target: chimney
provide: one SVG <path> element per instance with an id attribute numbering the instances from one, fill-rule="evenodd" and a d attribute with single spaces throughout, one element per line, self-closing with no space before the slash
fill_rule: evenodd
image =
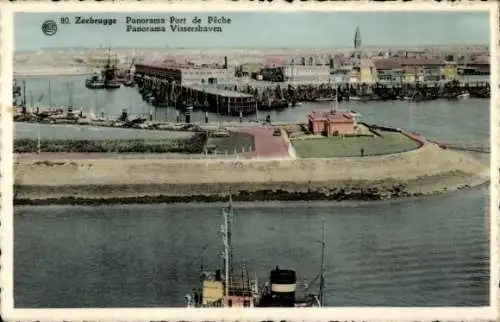
<path id="1" fill-rule="evenodd" d="M 227 57 L 226 55 L 224 58 L 224 69 L 227 69 L 228 68 Z"/>

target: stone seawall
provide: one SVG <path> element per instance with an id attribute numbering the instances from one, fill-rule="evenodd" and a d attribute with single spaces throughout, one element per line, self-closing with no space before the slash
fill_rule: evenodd
<path id="1" fill-rule="evenodd" d="M 408 152 L 383 156 L 321 159 L 269 160 L 185 160 L 159 159 L 101 159 L 91 160 L 23 161 L 16 165 L 15 176 L 15 197 L 19 203 L 31 203 L 37 200 L 41 203 L 58 200 L 68 202 L 115 201 L 130 199 L 133 203 L 145 198 L 155 198 L 159 201 L 176 201 L 188 199 L 203 201 L 217 200 L 231 192 L 237 200 L 255 200 L 326 199 L 383 199 L 453 189 L 473 182 L 486 181 L 483 177 L 487 169 L 470 157 L 454 151 L 443 150 L 432 144 L 425 144 L 422 148 Z"/>

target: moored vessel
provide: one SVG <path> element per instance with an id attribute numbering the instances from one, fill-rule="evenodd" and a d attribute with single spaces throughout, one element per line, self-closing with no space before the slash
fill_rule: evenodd
<path id="1" fill-rule="evenodd" d="M 90 89 L 104 89 L 105 87 L 105 82 L 100 78 L 98 73 L 94 73 L 93 75 L 86 79 L 85 84 L 86 87 Z"/>
<path id="2" fill-rule="evenodd" d="M 194 292 L 185 296 L 186 306 L 191 307 L 255 307 L 257 303 L 259 294 L 258 289 L 258 283 L 256 277 L 252 278 L 247 271 L 244 263 L 242 263 L 238 272 L 235 269 L 235 264 L 233 261 L 232 236 L 233 210 L 231 198 L 228 206 L 223 208 L 222 211 L 224 222 L 221 228 L 224 249 L 223 252 L 223 262 L 222 267 L 212 272 L 202 271 L 200 277 L 200 292 Z"/>
<path id="3" fill-rule="evenodd" d="M 117 89 L 121 87 L 121 83 L 117 81 L 113 80 L 112 81 L 106 82 L 104 86 L 104 88 L 109 89 Z"/>
<path id="4" fill-rule="evenodd" d="M 324 280 L 325 264 L 326 236 L 326 222 L 323 218 L 323 224 L 321 244 L 321 269 L 312 282 L 308 284 L 298 280 L 296 272 L 290 269 L 280 269 L 278 266 L 270 272 L 269 280 L 263 288 L 258 300 L 257 307 L 320 307 L 324 306 L 324 292 L 325 278 Z M 310 292 L 312 285 L 319 280 L 319 293 Z"/>
<path id="5" fill-rule="evenodd" d="M 117 69 L 115 65 L 111 65 L 110 49 L 109 48 L 108 55 L 108 60 L 103 72 L 104 84 L 104 88 L 107 89 L 117 89 L 121 87 L 121 83 L 118 81 L 117 74 Z"/>
<path id="6" fill-rule="evenodd" d="M 319 274 L 308 284 L 298 280 L 295 270 L 289 269 L 281 269 L 277 266 L 270 273 L 269 280 L 260 288 L 256 274 L 250 275 L 244 263 L 241 264 L 238 271 L 234 270 L 236 266 L 233 259 L 232 236 L 232 226 L 234 214 L 230 197 L 229 205 L 222 210 L 224 221 L 222 228 L 224 252 L 222 268 L 209 272 L 202 270 L 199 290 L 185 296 L 186 306 L 191 308 L 210 307 L 320 307 L 324 305 L 324 284 L 326 233 L 326 221 L 323 219 L 323 234 L 321 242 L 322 247 L 321 258 L 321 269 Z M 319 280 L 319 290 L 317 294 L 310 292 L 310 288 Z"/>

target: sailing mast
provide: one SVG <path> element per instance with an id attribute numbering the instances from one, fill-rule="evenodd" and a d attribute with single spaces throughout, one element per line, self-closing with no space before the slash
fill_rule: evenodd
<path id="1" fill-rule="evenodd" d="M 232 270 L 232 234 L 231 230 L 232 214 L 232 201 L 231 196 L 229 202 L 229 207 L 223 209 L 224 225 L 223 229 L 224 235 L 223 234 L 224 256 L 224 272 L 225 292 L 225 296 L 228 296 L 229 294 L 230 275 Z"/>
<path id="2" fill-rule="evenodd" d="M 325 282 L 324 278 L 325 266 L 325 259 L 326 237 L 326 220 L 327 219 L 323 218 L 322 223 L 322 237 L 321 246 L 322 244 L 321 251 L 321 263 L 320 280 L 319 293 L 319 297 L 320 303 L 323 308 L 324 304 L 324 286 Z"/>
<path id="3" fill-rule="evenodd" d="M 234 212 L 233 214 L 232 198 L 230 194 L 229 198 L 228 219 L 228 243 L 229 247 L 228 251 L 229 257 L 229 264 L 230 262 L 229 270 L 230 276 L 232 275 L 233 271 L 233 266 L 232 237 L 233 220 Z"/>
<path id="4" fill-rule="evenodd" d="M 40 131 L 37 125 L 37 154 L 40 154 L 41 152 L 41 144 Z"/>
<path id="5" fill-rule="evenodd" d="M 90 118 L 92 121 L 95 117 L 95 112 L 98 112 L 98 105 L 99 107 L 97 91 L 94 91 L 94 108 L 90 113 Z"/>
<path id="6" fill-rule="evenodd" d="M 66 84 L 68 92 L 68 108 L 72 108 L 73 106 L 73 83 L 70 81 L 69 80 Z"/>
<path id="7" fill-rule="evenodd" d="M 48 102 L 49 106 L 48 106 L 50 110 L 52 107 L 51 92 L 51 82 L 49 78 L 48 85 Z"/>
<path id="8" fill-rule="evenodd" d="M 337 83 L 336 86 L 337 84 L 336 89 L 336 100 L 335 111 L 337 111 L 339 107 L 339 86 Z"/>
<path id="9" fill-rule="evenodd" d="M 26 89 L 26 82 L 27 81 L 23 80 L 23 105 L 26 110 L 27 105 L 27 101 L 26 94 L 27 96 Z"/>
<path id="10" fill-rule="evenodd" d="M 33 95 L 32 91 L 30 89 L 29 96 L 30 102 L 29 106 L 30 104 L 30 109 L 33 110 L 34 106 L 34 102 Z"/>

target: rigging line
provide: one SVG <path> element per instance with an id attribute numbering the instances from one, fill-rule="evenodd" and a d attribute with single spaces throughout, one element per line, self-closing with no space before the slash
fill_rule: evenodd
<path id="1" fill-rule="evenodd" d="M 193 258 L 190 262 L 186 264 L 186 269 L 191 267 L 197 259 L 203 255 L 203 253 L 207 250 L 210 245 L 208 242 L 205 246 L 203 246 L 201 250 L 198 254 L 198 256 Z"/>

